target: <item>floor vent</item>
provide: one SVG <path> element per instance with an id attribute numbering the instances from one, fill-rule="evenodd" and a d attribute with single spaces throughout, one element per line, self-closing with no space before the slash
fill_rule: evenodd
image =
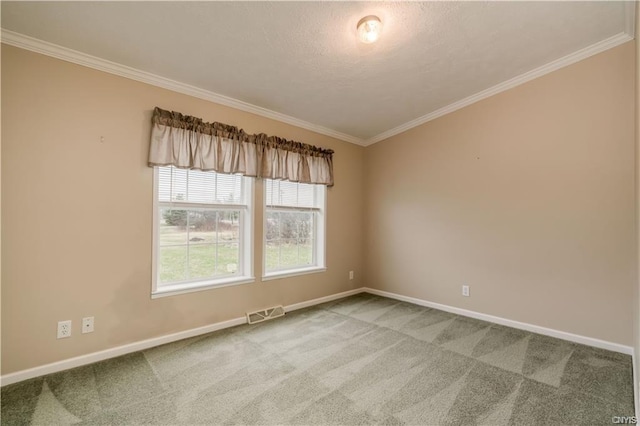
<path id="1" fill-rule="evenodd" d="M 285 315 L 284 308 L 281 306 L 275 306 L 267 309 L 253 312 L 249 312 L 246 314 L 248 323 L 251 324 L 257 323 L 268 320 L 280 317 Z"/>

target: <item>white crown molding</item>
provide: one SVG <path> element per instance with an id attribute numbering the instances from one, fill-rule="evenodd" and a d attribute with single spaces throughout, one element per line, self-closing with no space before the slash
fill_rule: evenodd
<path id="1" fill-rule="evenodd" d="M 190 85 L 110 61 L 5 29 L 1 29 L 1 42 L 13 46 L 105 72 L 184 94 L 275 120 L 348 142 L 363 146 L 365 140 L 322 126 L 318 125 L 284 114 L 261 107 L 226 96 Z"/>
<path id="2" fill-rule="evenodd" d="M 430 113 L 372 137 L 365 141 L 364 146 L 368 146 L 404 132 L 418 126 L 482 100 L 520 85 L 542 76 L 617 46 L 633 39 L 633 36 L 623 32 L 575 52 L 530 71 L 508 80 L 463 99 L 455 102 Z"/>
<path id="3" fill-rule="evenodd" d="M 625 31 L 587 47 L 458 101 L 452 103 L 437 110 L 374 136 L 366 140 L 264 108 L 193 86 L 90 55 L 5 29 L 1 30 L 1 42 L 10 45 L 130 79 L 209 101 L 306 129 L 311 131 L 365 147 L 384 140 L 482 100 L 607 50 L 633 39 L 635 32 L 635 17 L 636 1 L 628 1 L 625 5 Z"/>

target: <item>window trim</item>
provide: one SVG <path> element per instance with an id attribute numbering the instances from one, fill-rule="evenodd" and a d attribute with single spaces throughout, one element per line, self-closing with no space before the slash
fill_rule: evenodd
<path id="1" fill-rule="evenodd" d="M 267 184 L 268 180 L 278 180 L 265 178 L 263 181 L 263 200 L 262 205 L 263 209 L 262 256 L 262 281 L 267 281 L 296 276 L 324 272 L 327 270 L 326 263 L 326 221 L 327 189 L 326 185 L 316 184 L 307 184 L 314 186 L 314 196 L 318 204 L 312 208 L 304 207 L 299 208 L 284 206 L 273 207 L 275 209 L 294 211 L 308 211 L 317 213 L 317 220 L 314 220 L 315 244 L 312 258 L 315 264 L 308 266 L 296 267 L 267 272 L 266 268 L 267 222 Z"/>
<path id="2" fill-rule="evenodd" d="M 326 266 L 320 267 L 315 266 L 311 267 L 303 268 L 281 270 L 268 273 L 262 276 L 262 281 L 267 281 L 285 278 L 298 276 L 311 274 L 324 272 L 327 270 Z"/>
<path id="3" fill-rule="evenodd" d="M 239 230 L 239 251 L 240 257 L 238 270 L 242 273 L 237 276 L 230 276 L 219 278 L 212 278 L 196 279 L 163 286 L 158 285 L 158 277 L 159 267 L 158 263 L 159 245 L 159 210 L 161 203 L 159 199 L 159 166 L 153 166 L 153 198 L 152 259 L 152 288 L 151 295 L 152 299 L 174 295 L 206 290 L 216 288 L 252 283 L 255 281 L 253 256 L 254 250 L 255 191 L 254 184 L 254 179 L 242 176 L 242 187 L 245 204 L 223 205 L 222 209 L 227 208 L 231 209 L 240 207 L 240 213 L 242 217 L 243 225 Z M 212 205 L 193 203 L 180 203 L 186 208 L 204 208 Z"/>

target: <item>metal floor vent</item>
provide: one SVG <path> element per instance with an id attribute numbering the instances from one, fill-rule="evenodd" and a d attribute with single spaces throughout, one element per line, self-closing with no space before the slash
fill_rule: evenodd
<path id="1" fill-rule="evenodd" d="M 246 314 L 248 323 L 252 324 L 280 317 L 285 315 L 284 307 L 280 305 L 262 310 L 253 312 L 249 312 Z"/>

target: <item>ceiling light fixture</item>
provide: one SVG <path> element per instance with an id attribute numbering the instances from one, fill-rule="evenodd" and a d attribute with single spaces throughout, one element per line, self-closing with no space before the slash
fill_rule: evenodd
<path id="1" fill-rule="evenodd" d="M 370 15 L 366 16 L 359 21 L 357 25 L 357 29 L 358 37 L 362 42 L 367 44 L 375 42 L 379 38 L 382 28 L 382 23 L 378 16 Z"/>

